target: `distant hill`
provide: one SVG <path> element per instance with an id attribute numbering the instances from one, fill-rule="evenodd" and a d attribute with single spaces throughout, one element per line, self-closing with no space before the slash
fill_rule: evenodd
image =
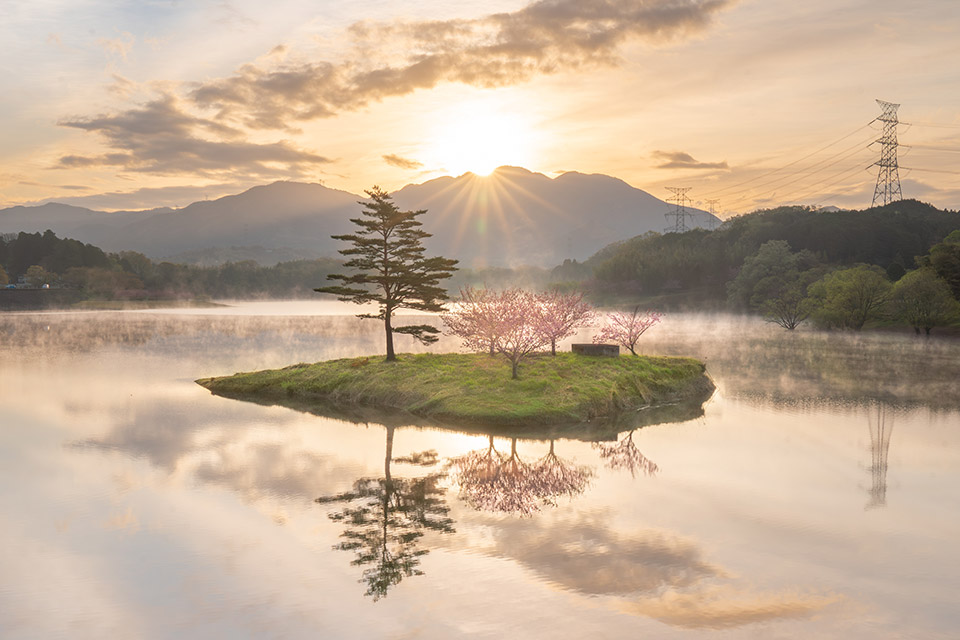
<path id="1" fill-rule="evenodd" d="M 393 194 L 402 209 L 429 209 L 429 214 L 421 218 L 434 237 L 427 241 L 429 251 L 460 260 L 464 267 L 527 265 L 552 266 L 568 258 L 583 260 L 607 244 L 652 230 L 663 231 L 668 204 L 611 176 L 566 173 L 554 179 L 519 168 L 502 167 L 489 176 L 446 177 L 408 186 Z M 191 262 L 212 263 L 239 256 L 295 255 L 305 257 L 335 256 L 342 244 L 329 236 L 352 231 L 349 218 L 358 216 L 363 196 L 314 184 L 278 182 L 215 200 L 197 202 L 181 209 L 110 213 L 55 203 L 32 207 L 16 207 L 0 210 L 0 232 L 39 231 L 49 230 L 112 251 L 135 250 L 155 259 L 188 254 Z M 708 213 L 696 212 L 701 225 L 715 221 Z M 235 250 L 256 247 L 256 252 Z"/>
<path id="2" fill-rule="evenodd" d="M 434 237 L 427 241 L 428 247 L 461 261 L 464 266 L 473 267 L 523 264 L 549 266 L 562 262 L 565 258 L 586 259 L 607 244 L 652 231 L 664 231 L 666 214 L 672 206 L 616 178 L 599 174 L 565 173 L 554 179 L 516 167 L 502 167 L 483 178 L 469 173 L 456 178 L 442 177 L 417 185 L 408 185 L 394 194 L 395 201 L 403 209 L 428 209 L 430 213 L 424 219 Z M 706 226 L 717 219 L 705 212 L 695 211 L 698 226 Z"/>

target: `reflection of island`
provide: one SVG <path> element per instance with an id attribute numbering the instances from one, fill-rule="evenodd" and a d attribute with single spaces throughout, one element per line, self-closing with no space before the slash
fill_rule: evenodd
<path id="1" fill-rule="evenodd" d="M 421 557 L 430 551 L 418 548 L 418 543 L 426 529 L 445 533 L 453 532 L 453 520 L 447 516 L 449 510 L 443 498 L 444 490 L 437 485 L 444 474 L 434 474 L 418 478 L 394 478 L 391 473 L 392 451 L 395 427 L 388 427 L 383 478 L 362 478 L 355 481 L 353 490 L 336 495 L 317 498 L 318 503 L 344 503 L 342 510 L 329 514 L 330 519 L 346 524 L 341 537 L 346 540 L 335 546 L 336 549 L 354 551 L 356 556 L 352 564 L 362 566 L 369 565 L 363 572 L 361 581 L 367 584 L 367 594 L 376 600 L 386 595 L 390 587 L 395 586 L 405 577 L 423 574 L 418 568 Z M 424 458 L 415 454 L 413 458 Z"/>
<path id="2" fill-rule="evenodd" d="M 657 465 L 642 454 L 633 441 L 633 434 L 635 430 L 631 430 L 626 437 L 620 440 L 616 444 L 600 443 L 594 443 L 594 448 L 598 449 L 600 458 L 604 460 L 607 467 L 613 469 L 621 469 L 630 470 L 631 476 L 636 477 L 636 473 L 639 471 L 646 475 L 653 475 L 660 469 Z"/>
<path id="3" fill-rule="evenodd" d="M 495 449 L 494 438 L 490 434 L 488 447 L 449 460 L 448 464 L 453 478 L 459 485 L 461 495 L 470 505 L 479 510 L 529 515 L 545 504 L 555 504 L 555 499 L 561 495 L 576 496 L 583 492 L 594 472 L 588 467 L 574 464 L 559 457 L 555 452 L 554 440 L 550 441 L 549 453 L 535 463 L 526 463 L 519 457 L 516 446 L 517 438 L 511 438 L 511 450 L 509 456 L 502 454 Z"/>
<path id="4" fill-rule="evenodd" d="M 887 461 L 891 435 L 893 428 L 893 419 L 892 414 L 888 420 L 887 411 L 887 406 L 879 402 L 876 406 L 876 414 L 868 414 L 871 442 L 871 467 L 872 485 L 869 491 L 870 498 L 865 508 L 868 509 L 886 506 L 887 475 L 888 465 Z"/>

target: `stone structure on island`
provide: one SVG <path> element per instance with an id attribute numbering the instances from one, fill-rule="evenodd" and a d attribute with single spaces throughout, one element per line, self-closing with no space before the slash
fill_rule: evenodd
<path id="1" fill-rule="evenodd" d="M 614 357 L 619 357 L 620 345 L 611 344 L 577 343 L 572 345 L 572 352 L 583 355 Z"/>

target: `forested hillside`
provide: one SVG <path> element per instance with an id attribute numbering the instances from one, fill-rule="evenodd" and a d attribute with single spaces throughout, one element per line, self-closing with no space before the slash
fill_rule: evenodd
<path id="1" fill-rule="evenodd" d="M 567 272 L 574 278 L 594 277 L 597 290 L 611 294 L 627 293 L 654 296 L 665 294 L 691 294 L 684 301 L 694 304 L 722 305 L 727 301 L 727 284 L 733 281 L 748 257 L 755 254 L 764 243 L 773 240 L 784 240 L 794 252 L 808 250 L 821 265 L 838 267 L 862 263 L 880 266 L 894 281 L 916 265 L 915 258 L 926 254 L 952 231 L 960 228 L 960 214 L 941 210 L 914 200 L 907 200 L 862 211 L 818 211 L 803 207 L 785 207 L 757 212 L 732 219 L 713 231 L 699 229 L 679 234 L 649 233 L 605 248 L 589 259 L 578 272 L 569 264 L 554 271 L 562 279 Z"/>

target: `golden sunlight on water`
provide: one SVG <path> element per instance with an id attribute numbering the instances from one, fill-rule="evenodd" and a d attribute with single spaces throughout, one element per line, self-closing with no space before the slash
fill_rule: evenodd
<path id="1" fill-rule="evenodd" d="M 463 433 L 437 428 L 343 422 L 331 417 L 216 397 L 191 382 L 197 377 L 375 352 L 380 348 L 377 325 L 297 305 L 246 306 L 201 313 L 10 314 L 0 317 L 0 463 L 2 529 L 0 535 L 0 637 L 422 637 L 696 637 L 703 636 L 856 638 L 949 637 L 960 623 L 953 599 L 960 586 L 955 540 L 960 536 L 960 400 L 954 392 L 960 344 L 901 336 L 780 333 L 756 321 L 722 316 L 674 316 L 644 338 L 646 352 L 700 355 L 721 392 L 682 422 L 644 427 L 602 442 Z"/>

